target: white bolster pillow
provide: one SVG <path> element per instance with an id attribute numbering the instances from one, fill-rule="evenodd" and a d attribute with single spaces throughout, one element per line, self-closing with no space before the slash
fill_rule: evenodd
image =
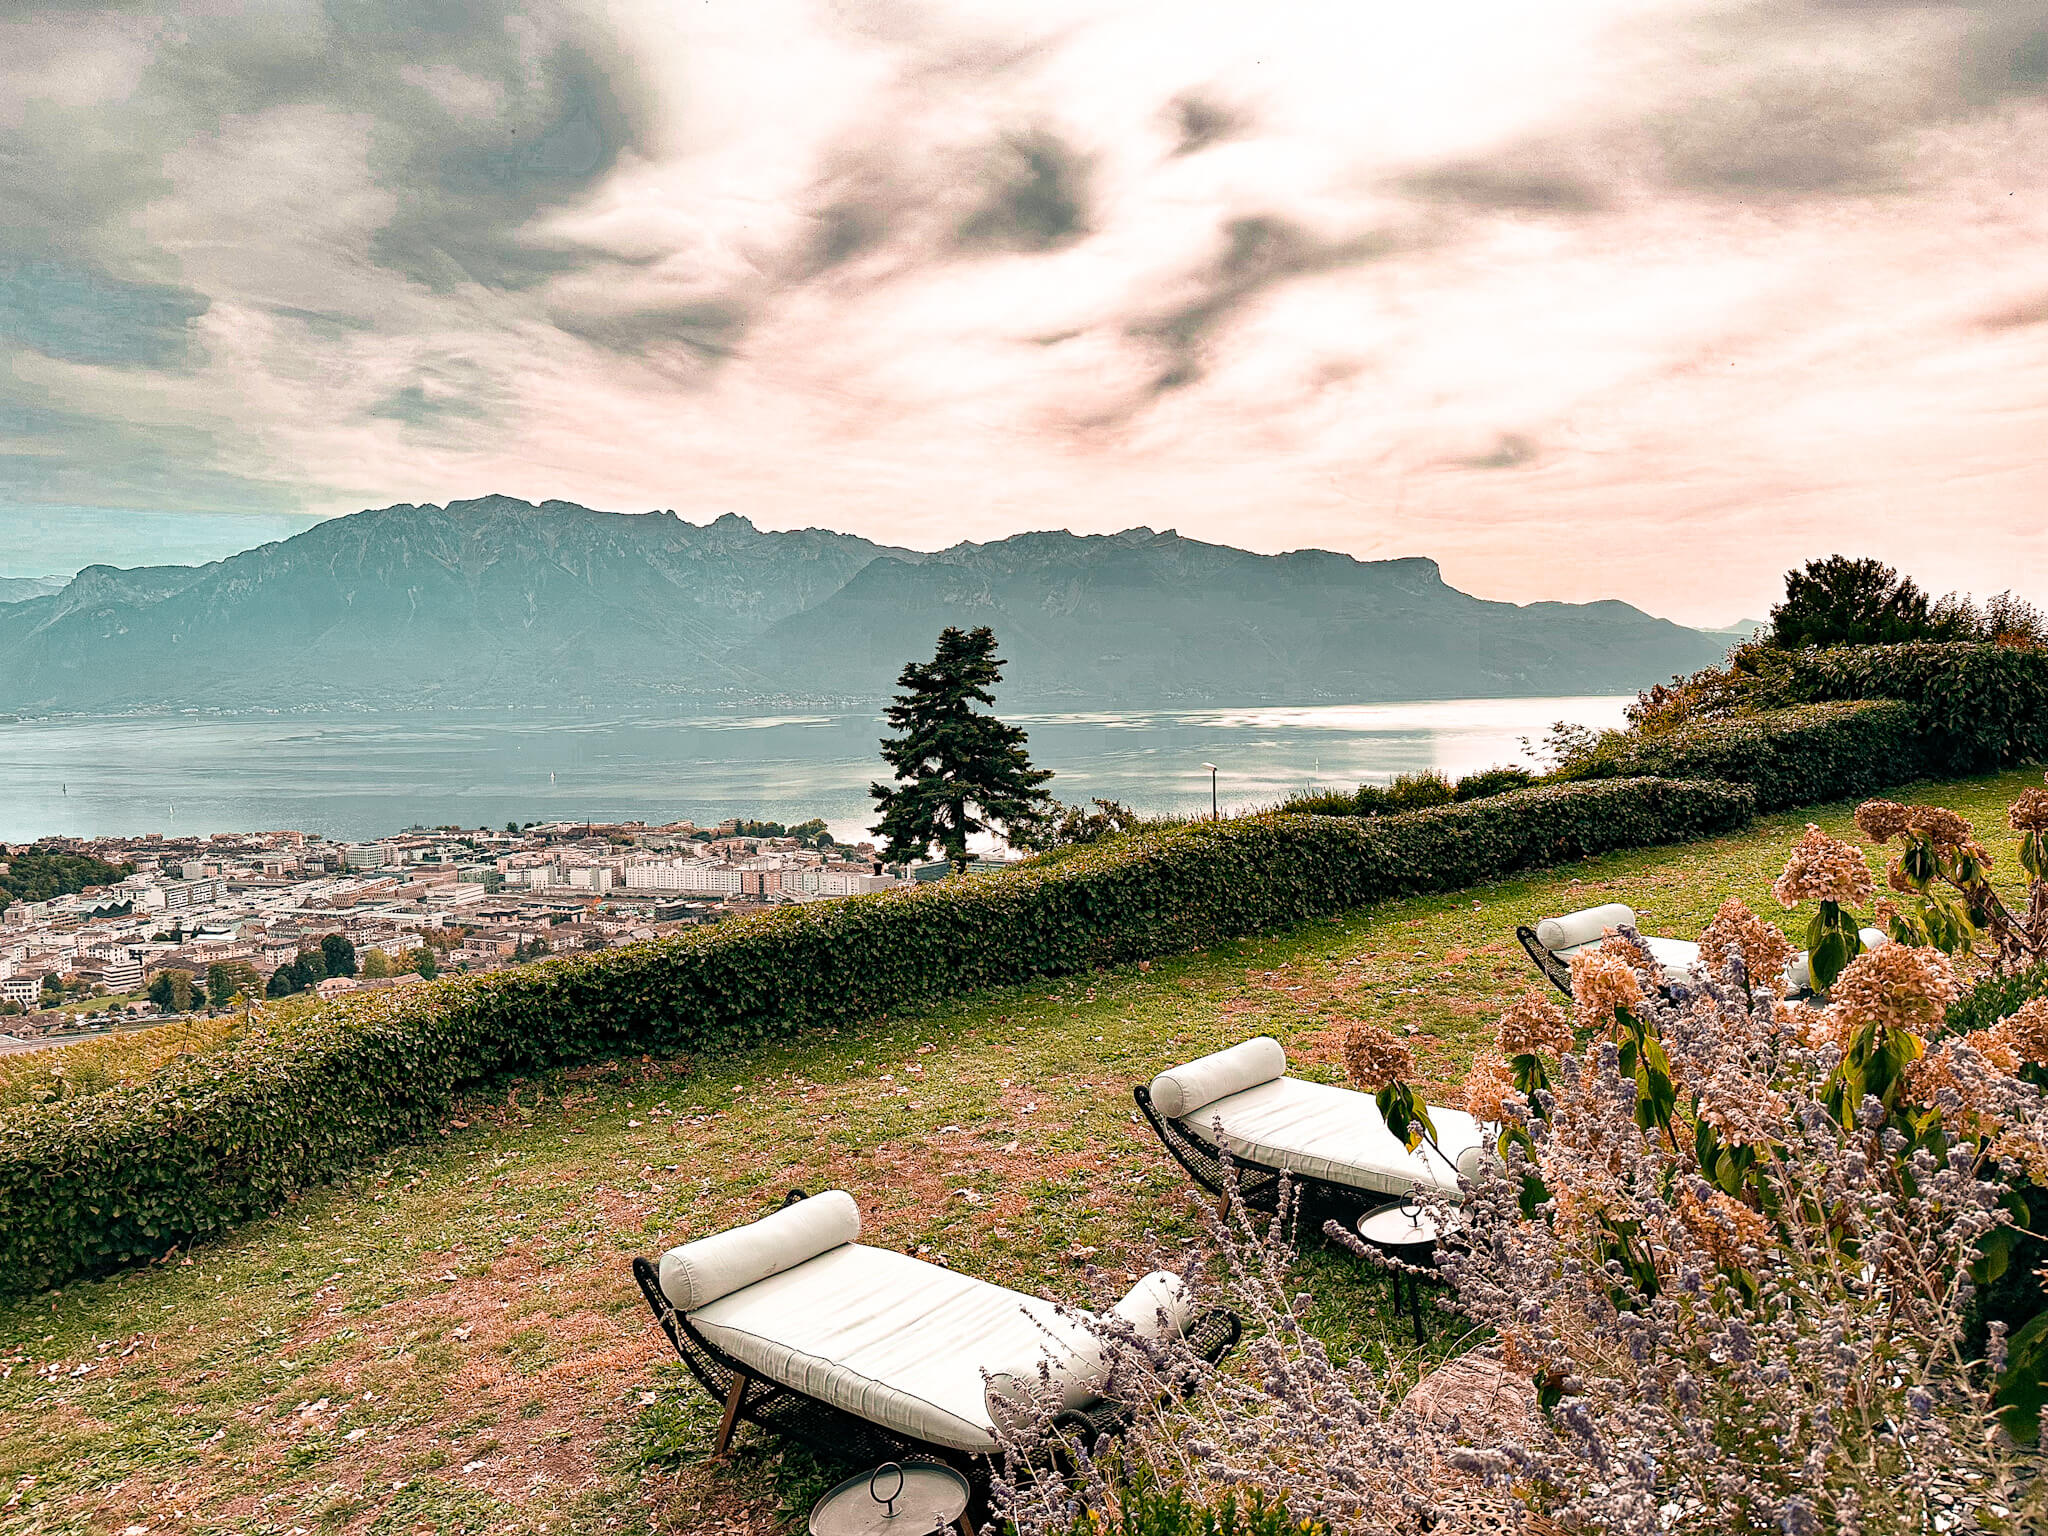
<path id="1" fill-rule="evenodd" d="M 1179 1119 L 1216 1100 L 1284 1076 L 1287 1066 L 1284 1050 L 1274 1038 L 1262 1036 L 1158 1074 L 1148 1088 L 1154 1108 L 1169 1119 Z"/>
<path id="2" fill-rule="evenodd" d="M 1598 941 L 1610 929 L 1637 925 L 1637 914 L 1629 905 L 1616 902 L 1578 911 L 1558 918 L 1547 918 L 1540 921 L 1535 930 L 1538 941 L 1545 948 L 1554 952 Z"/>
<path id="3" fill-rule="evenodd" d="M 1811 989 L 1810 952 L 1801 950 L 1787 963 L 1785 975 L 1789 988 L 1794 991 Z M 1889 941 L 1889 935 L 1883 930 L 1872 928 L 1863 928 L 1858 932 L 1865 951 L 1879 948 Z"/>
<path id="4" fill-rule="evenodd" d="M 1014 1431 L 1031 1425 L 1042 1404 L 1053 1412 L 1082 1407 L 1099 1398 L 1108 1378 L 1109 1366 L 1101 1338 L 1091 1338 L 1070 1351 L 1047 1337 L 1041 1340 L 1031 1360 L 988 1371 L 984 1399 L 992 1424 Z M 1178 1275 L 1162 1271 L 1145 1275 L 1112 1309 L 1112 1315 L 1142 1338 L 1160 1340 L 1184 1333 L 1193 1313 Z M 1056 1399 L 1041 1399 L 1041 1387 L 1048 1381 Z"/>
<path id="5" fill-rule="evenodd" d="M 749 1224 L 688 1243 L 665 1252 L 659 1263 L 659 1283 L 670 1304 L 687 1314 L 725 1295 L 785 1271 L 831 1249 L 857 1241 L 861 1228 L 859 1210 L 850 1193 L 835 1189 L 797 1202 Z"/>

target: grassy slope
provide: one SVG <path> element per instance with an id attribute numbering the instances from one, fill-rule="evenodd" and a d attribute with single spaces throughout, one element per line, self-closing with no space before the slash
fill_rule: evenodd
<path id="1" fill-rule="evenodd" d="M 351 1187 L 316 1191 L 282 1214 L 170 1264 L 0 1309 L 0 1528 L 319 1530 L 789 1530 L 827 1478 L 842 1474 L 754 1435 L 730 1471 L 701 1466 L 716 1413 L 679 1375 L 630 1282 L 626 1259 L 756 1214 L 791 1186 L 851 1188 L 865 1211 L 868 1240 L 910 1248 L 993 1279 L 1076 1299 L 1110 1296 L 1193 1233 L 1178 1173 L 1133 1115 L 1128 1089 L 1163 1066 L 1263 1031 L 1279 1035 L 1300 1071 L 1338 1081 L 1336 1046 L 1351 1019 L 1413 1028 L 1422 1077 L 1447 1090 L 1500 1008 L 1535 978 L 1511 936 L 1515 923 L 1611 898 L 1630 901 L 1651 931 L 1691 937 L 1731 891 L 1770 913 L 1769 884 L 1809 816 L 1843 833 L 1849 807 L 1779 817 L 1720 842 L 1623 854 L 1462 894 L 1406 901 L 1141 967 L 1019 988 L 719 1062 L 635 1062 L 530 1086 L 473 1107 L 436 1143 L 383 1157 Z M 1324 1335 L 1406 1372 L 1417 1363 L 1384 1316 L 1384 1287 L 1337 1253 L 1307 1258 Z M 2003 807 L 2033 773 L 1920 793 L 1971 816 L 2010 870 Z M 1431 1353 L 1455 1347 L 1449 1324 L 1438 1325 Z"/>

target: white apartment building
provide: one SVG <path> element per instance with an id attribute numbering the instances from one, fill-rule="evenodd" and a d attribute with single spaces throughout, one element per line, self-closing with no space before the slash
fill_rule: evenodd
<path id="1" fill-rule="evenodd" d="M 743 886 L 739 868 L 714 861 L 698 859 L 680 859 L 659 863 L 629 865 L 625 871 L 625 888 L 631 890 L 668 891 L 709 895 L 737 895 Z"/>

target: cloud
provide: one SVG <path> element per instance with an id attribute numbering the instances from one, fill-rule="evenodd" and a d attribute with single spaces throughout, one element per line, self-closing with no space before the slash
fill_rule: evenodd
<path id="1" fill-rule="evenodd" d="M 1397 247 L 1391 236 L 1378 233 L 1331 241 L 1318 239 L 1285 220 L 1267 215 L 1231 218 L 1221 227 L 1222 249 L 1194 278 L 1194 294 L 1168 309 L 1133 321 L 1125 328 L 1132 337 L 1157 349 L 1163 365 L 1150 383 L 1155 392 L 1182 388 L 1202 378 L 1206 346 L 1233 317 L 1272 288 L 1298 278 L 1386 257 Z"/>
<path id="2" fill-rule="evenodd" d="M 986 198 L 959 225 L 959 241 L 964 248 L 1041 252 L 1055 249 L 1084 235 L 1088 228 L 1088 162 L 1049 131 L 1037 130 L 1005 139 L 989 153 Z"/>
<path id="3" fill-rule="evenodd" d="M 1244 115 L 1225 104 L 1200 92 L 1190 91 L 1175 97 L 1168 107 L 1168 116 L 1178 137 L 1172 152 L 1176 156 L 1193 154 L 1245 132 L 1249 125 Z"/>
<path id="4" fill-rule="evenodd" d="M 1539 447 L 1530 437 L 1514 433 L 1504 433 L 1497 438 L 1493 448 L 1484 454 L 1457 460 L 1462 467 L 1480 470 L 1518 469 L 1534 461 L 1539 455 Z"/>
<path id="5" fill-rule="evenodd" d="M 175 367 L 187 361 L 192 345 L 191 322 L 210 308 L 207 296 L 175 285 L 130 282 L 93 269 L 52 261 L 27 261 L 0 265 L 0 337 L 59 361 L 91 365 L 137 365 L 160 368 Z"/>
<path id="6" fill-rule="evenodd" d="M 754 0 L 742 7 L 585 0 L 284 0 L 225 13 L 159 4 L 12 11 L 0 25 L 0 338 L 9 492 L 83 505 L 349 508 L 459 498 L 490 487 L 614 506 L 675 504 L 678 464 L 701 508 L 939 545 L 1053 522 L 1094 529 L 1147 521 L 1239 543 L 1441 555 L 1448 576 L 1494 596 L 1590 596 L 1641 589 L 1725 620 L 1853 514 L 1879 541 L 1940 505 L 1985 509 L 1953 556 L 2048 580 L 2038 522 L 2048 371 L 2030 270 L 2048 214 L 2035 148 L 2048 131 L 2048 8 L 2037 0 L 1759 5 L 1752 0 L 1474 0 L 1451 12 L 1316 0 L 1257 13 L 1207 0 L 1049 0 L 1028 12 L 893 0 Z M 1527 561 L 1531 530 L 1597 553 L 1566 568 Z"/>

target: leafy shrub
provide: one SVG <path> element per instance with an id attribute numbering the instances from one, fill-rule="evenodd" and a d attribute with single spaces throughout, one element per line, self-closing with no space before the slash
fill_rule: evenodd
<path id="1" fill-rule="evenodd" d="M 1284 800 L 1279 810 L 1286 813 L 1335 816 L 1379 816 L 1452 803 L 1460 797 L 1446 776 L 1434 769 L 1398 775 L 1386 787 L 1364 782 L 1355 792 L 1314 790 L 1298 792 Z M 1524 774 L 1519 784 L 1506 787 L 1523 787 L 1534 781 L 1534 775 Z M 1497 773 L 1514 770 L 1492 770 Z"/>
<path id="2" fill-rule="evenodd" d="M 2002 765 L 2048 759 L 2048 652 L 1985 644 L 1917 644 L 1797 652 L 1758 657 L 1737 655 L 1736 661 L 1755 667 L 1754 699 L 1762 706 L 1850 700 L 1891 699 L 1909 702 L 1917 712 L 1928 764 L 1936 771 L 1955 773 L 1987 772 Z"/>
<path id="3" fill-rule="evenodd" d="M 1946 1010 L 1946 1025 L 1948 1033 L 1961 1034 L 1988 1028 L 2017 1011 L 2021 1005 L 2037 997 L 2048 996 L 2048 962 L 2041 963 L 2005 974 L 1984 976 L 1956 999 Z"/>
<path id="4" fill-rule="evenodd" d="M 1280 813 L 1325 816 L 1353 816 L 1376 813 L 1362 810 L 1360 793 L 1340 790 L 1311 790 L 1297 792 L 1285 798 L 1278 808 Z M 1378 786 L 1361 786 L 1377 791 Z"/>
<path id="5" fill-rule="evenodd" d="M 179 1059 L 138 1087 L 24 1109 L 0 1121 L 0 1291 L 32 1289 L 120 1265 L 223 1230 L 444 1121 L 457 1095 L 513 1076 L 629 1051 L 708 1056 L 787 1036 L 826 1020 L 857 1019 L 950 995 L 1182 950 L 1413 892 L 1446 890 L 1609 849 L 1695 839 L 1741 827 L 1753 812 L 1752 792 L 1731 784 L 1622 781 L 1545 787 L 1373 821 L 1276 816 L 1186 826 L 1082 847 L 1054 866 L 779 910 L 658 941 L 399 991 L 352 994 L 307 1011 L 289 1032 L 262 1032 L 210 1055 Z"/>
<path id="6" fill-rule="evenodd" d="M 1902 701 L 1876 700 L 1863 702 L 1810 705 L 1727 719 L 1697 720 L 1657 735 L 1608 733 L 1579 758 L 1559 768 L 1554 776 L 1565 779 L 1656 776 L 1717 779 L 1754 786 L 1760 811 L 1839 800 L 1924 776 L 1933 769 L 1924 746 L 1921 709 Z"/>
<path id="7" fill-rule="evenodd" d="M 1530 786 L 1536 781 L 1536 775 L 1531 770 L 1517 766 L 1499 766 L 1467 775 L 1459 779 L 1455 787 L 1455 801 L 1462 802 L 1490 797 Z"/>
<path id="8" fill-rule="evenodd" d="M 1456 799 L 1455 790 L 1448 778 L 1439 771 L 1432 769 L 1396 775 L 1385 791 L 1385 806 L 1392 811 L 1416 810 L 1451 803 Z"/>

